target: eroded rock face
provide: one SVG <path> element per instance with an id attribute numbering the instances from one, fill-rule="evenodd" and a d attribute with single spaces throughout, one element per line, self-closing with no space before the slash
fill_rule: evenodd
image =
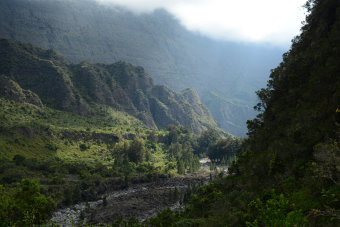
<path id="1" fill-rule="evenodd" d="M 90 115 L 94 110 L 93 104 L 98 104 L 111 106 L 117 110 L 126 112 L 141 120 L 148 128 L 164 128 L 171 124 L 185 126 L 198 133 L 210 127 L 218 127 L 207 108 L 202 105 L 197 93 L 194 89 L 190 88 L 178 93 L 173 91 L 166 86 L 154 85 L 152 77 L 142 68 L 122 61 L 111 64 L 93 64 L 84 62 L 77 64 L 73 64 L 65 60 L 52 50 L 45 50 L 29 45 L 6 39 L 0 39 L 0 67 L 0 74 L 7 75 L 2 80 L 2 86 L 7 88 L 2 92 L 2 96 L 18 101 L 30 102 L 39 105 L 43 103 L 52 108 L 84 115 Z"/>

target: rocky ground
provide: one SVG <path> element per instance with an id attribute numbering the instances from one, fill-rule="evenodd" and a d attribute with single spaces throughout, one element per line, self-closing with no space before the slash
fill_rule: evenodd
<path id="1" fill-rule="evenodd" d="M 184 204 L 182 203 L 184 195 L 188 187 L 194 185 L 198 186 L 208 183 L 211 173 L 209 170 L 208 165 L 203 164 L 201 168 L 198 172 L 182 176 L 169 179 L 161 179 L 153 182 L 134 185 L 125 190 L 113 191 L 102 196 L 104 199 L 93 202 L 78 204 L 68 208 L 60 210 L 54 213 L 51 220 L 58 224 L 65 226 L 71 226 L 74 224 L 82 222 L 85 223 L 105 223 L 109 224 L 115 221 L 119 217 L 126 219 L 135 218 L 139 220 L 144 220 L 155 215 L 159 212 L 168 207 L 172 209 L 184 209 Z"/>
<path id="2" fill-rule="evenodd" d="M 94 209 L 91 209 L 90 213 L 89 222 L 93 223 L 97 223 L 101 222 L 110 223 L 114 222 L 121 215 L 124 219 L 135 218 L 141 220 L 154 216 L 160 211 L 168 207 L 172 207 L 178 209 L 182 208 L 180 202 L 182 199 L 188 185 L 204 185 L 206 178 L 197 177 L 197 178 L 185 176 L 187 177 L 180 177 L 167 180 L 138 185 L 126 191 L 112 193 L 106 197 L 107 205 L 102 204 Z M 177 196 L 173 195 L 177 193 Z"/>

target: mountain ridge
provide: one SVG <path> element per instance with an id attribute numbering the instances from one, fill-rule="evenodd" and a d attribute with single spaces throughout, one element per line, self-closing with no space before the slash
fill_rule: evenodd
<path id="1" fill-rule="evenodd" d="M 143 66 L 154 78 L 156 83 L 166 85 L 177 91 L 190 87 L 196 88 L 204 104 L 208 106 L 203 97 L 207 92 L 213 91 L 232 101 L 228 106 L 222 101 L 215 101 L 219 108 L 210 110 L 215 119 L 225 130 L 241 136 L 246 135 L 246 121 L 256 116 L 252 108 L 256 103 L 254 92 L 264 86 L 270 71 L 281 59 L 282 50 L 264 45 L 255 45 L 216 41 L 186 30 L 175 17 L 166 11 L 158 9 L 149 14 L 141 14 L 137 15 L 124 9 L 101 5 L 92 0 L 80 1 L 35 1 L 13 0 L 9 2 L 0 2 L 0 36 L 30 43 L 46 49 L 52 48 L 60 52 L 69 60 L 75 63 L 83 61 L 92 62 L 109 63 L 121 60 Z M 231 122 L 235 127 L 231 128 L 225 122 Z M 238 113 L 236 116 L 228 113 L 232 111 Z"/>
<path id="2" fill-rule="evenodd" d="M 196 91 L 192 89 L 186 89 L 181 95 L 162 85 L 154 85 L 153 80 L 142 67 L 133 65 L 122 61 L 111 64 L 92 64 L 85 62 L 74 64 L 65 60 L 58 54 L 51 50 L 44 50 L 31 45 L 5 39 L 0 39 L 0 75 L 5 75 L 20 85 L 23 89 L 31 91 L 39 95 L 43 103 L 52 108 L 84 115 L 93 115 L 93 104 L 97 104 L 110 106 L 119 111 L 123 111 L 141 120 L 149 128 L 165 128 L 170 124 L 186 126 L 196 133 L 211 127 L 216 128 L 217 126 L 208 109 L 202 105 Z"/>

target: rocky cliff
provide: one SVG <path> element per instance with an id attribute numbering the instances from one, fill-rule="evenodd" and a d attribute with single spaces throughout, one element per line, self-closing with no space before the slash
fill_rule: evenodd
<path id="1" fill-rule="evenodd" d="M 86 115 L 94 114 L 95 104 L 107 105 L 132 115 L 143 121 L 148 128 L 163 128 L 171 124 L 185 126 L 198 133 L 207 128 L 217 126 L 208 109 L 202 105 L 197 93 L 194 89 L 186 89 L 180 93 L 175 92 L 165 86 L 155 85 L 150 75 L 141 67 L 132 65 L 122 61 L 111 64 L 92 64 L 85 62 L 75 64 L 64 60 L 62 56 L 52 50 L 44 50 L 28 44 L 24 44 L 7 39 L 0 39 L 0 74 L 4 75 L 1 81 L 9 80 L 12 85 L 16 83 L 25 90 L 29 90 L 37 94 L 43 103 L 50 107 L 61 110 Z"/>

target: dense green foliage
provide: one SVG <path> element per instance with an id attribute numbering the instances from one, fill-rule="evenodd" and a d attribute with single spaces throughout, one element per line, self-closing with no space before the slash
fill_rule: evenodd
<path id="1" fill-rule="evenodd" d="M 306 5 L 310 13 L 307 17 L 300 36 L 294 38 L 290 52 L 284 54 L 282 63 L 272 71 L 267 87 L 257 92 L 260 102 L 255 108 L 261 112 L 255 120 L 248 121 L 249 137 L 245 144 L 245 152 L 239 155 L 237 162 L 229 168 L 229 177 L 217 179 L 212 183 L 199 189 L 197 194 L 191 198 L 190 204 L 184 212 L 180 214 L 167 211 L 159 214 L 157 218 L 150 220 L 161 225 L 179 225 L 184 222 L 191 226 L 338 226 L 340 222 L 340 158 L 339 139 L 340 67 L 340 2 L 336 0 L 309 0 Z"/>
<path id="2" fill-rule="evenodd" d="M 4 187 L 0 185 L 0 222 L 2 227 L 7 225 L 12 226 L 31 226 L 35 224 L 44 224 L 49 215 L 55 208 L 55 203 L 51 197 L 47 197 L 40 193 L 41 188 L 37 181 L 33 180 L 23 179 L 21 182 L 19 189 L 15 189 L 9 193 L 5 191 Z"/>
<path id="3" fill-rule="evenodd" d="M 135 14 L 124 9 L 100 4 L 93 0 L 72 1 L 66 0 L 12 0 L 10 1 L 0 1 L 0 36 L 36 45 L 43 48 L 51 48 L 61 53 L 69 60 L 76 63 L 83 61 L 99 63 L 111 63 L 120 60 L 143 66 L 154 78 L 157 83 L 164 84 L 178 91 L 188 87 L 193 87 L 199 92 L 203 102 L 210 110 L 221 127 L 234 134 L 244 136 L 246 132 L 246 121 L 256 115 L 251 108 L 256 101 L 254 91 L 264 86 L 269 73 L 269 69 L 279 63 L 283 50 L 265 45 L 232 43 L 212 40 L 194 33 L 187 30 L 170 14 L 163 10 L 156 10 L 152 13 L 142 14 Z"/>
<path id="4" fill-rule="evenodd" d="M 237 154 L 242 152 L 242 148 L 243 140 L 239 138 L 229 137 L 223 138 L 215 129 L 208 129 L 202 133 L 198 139 L 198 147 L 195 151 L 196 154 L 203 157 L 207 156 L 212 162 L 212 164 L 231 164 Z"/>

